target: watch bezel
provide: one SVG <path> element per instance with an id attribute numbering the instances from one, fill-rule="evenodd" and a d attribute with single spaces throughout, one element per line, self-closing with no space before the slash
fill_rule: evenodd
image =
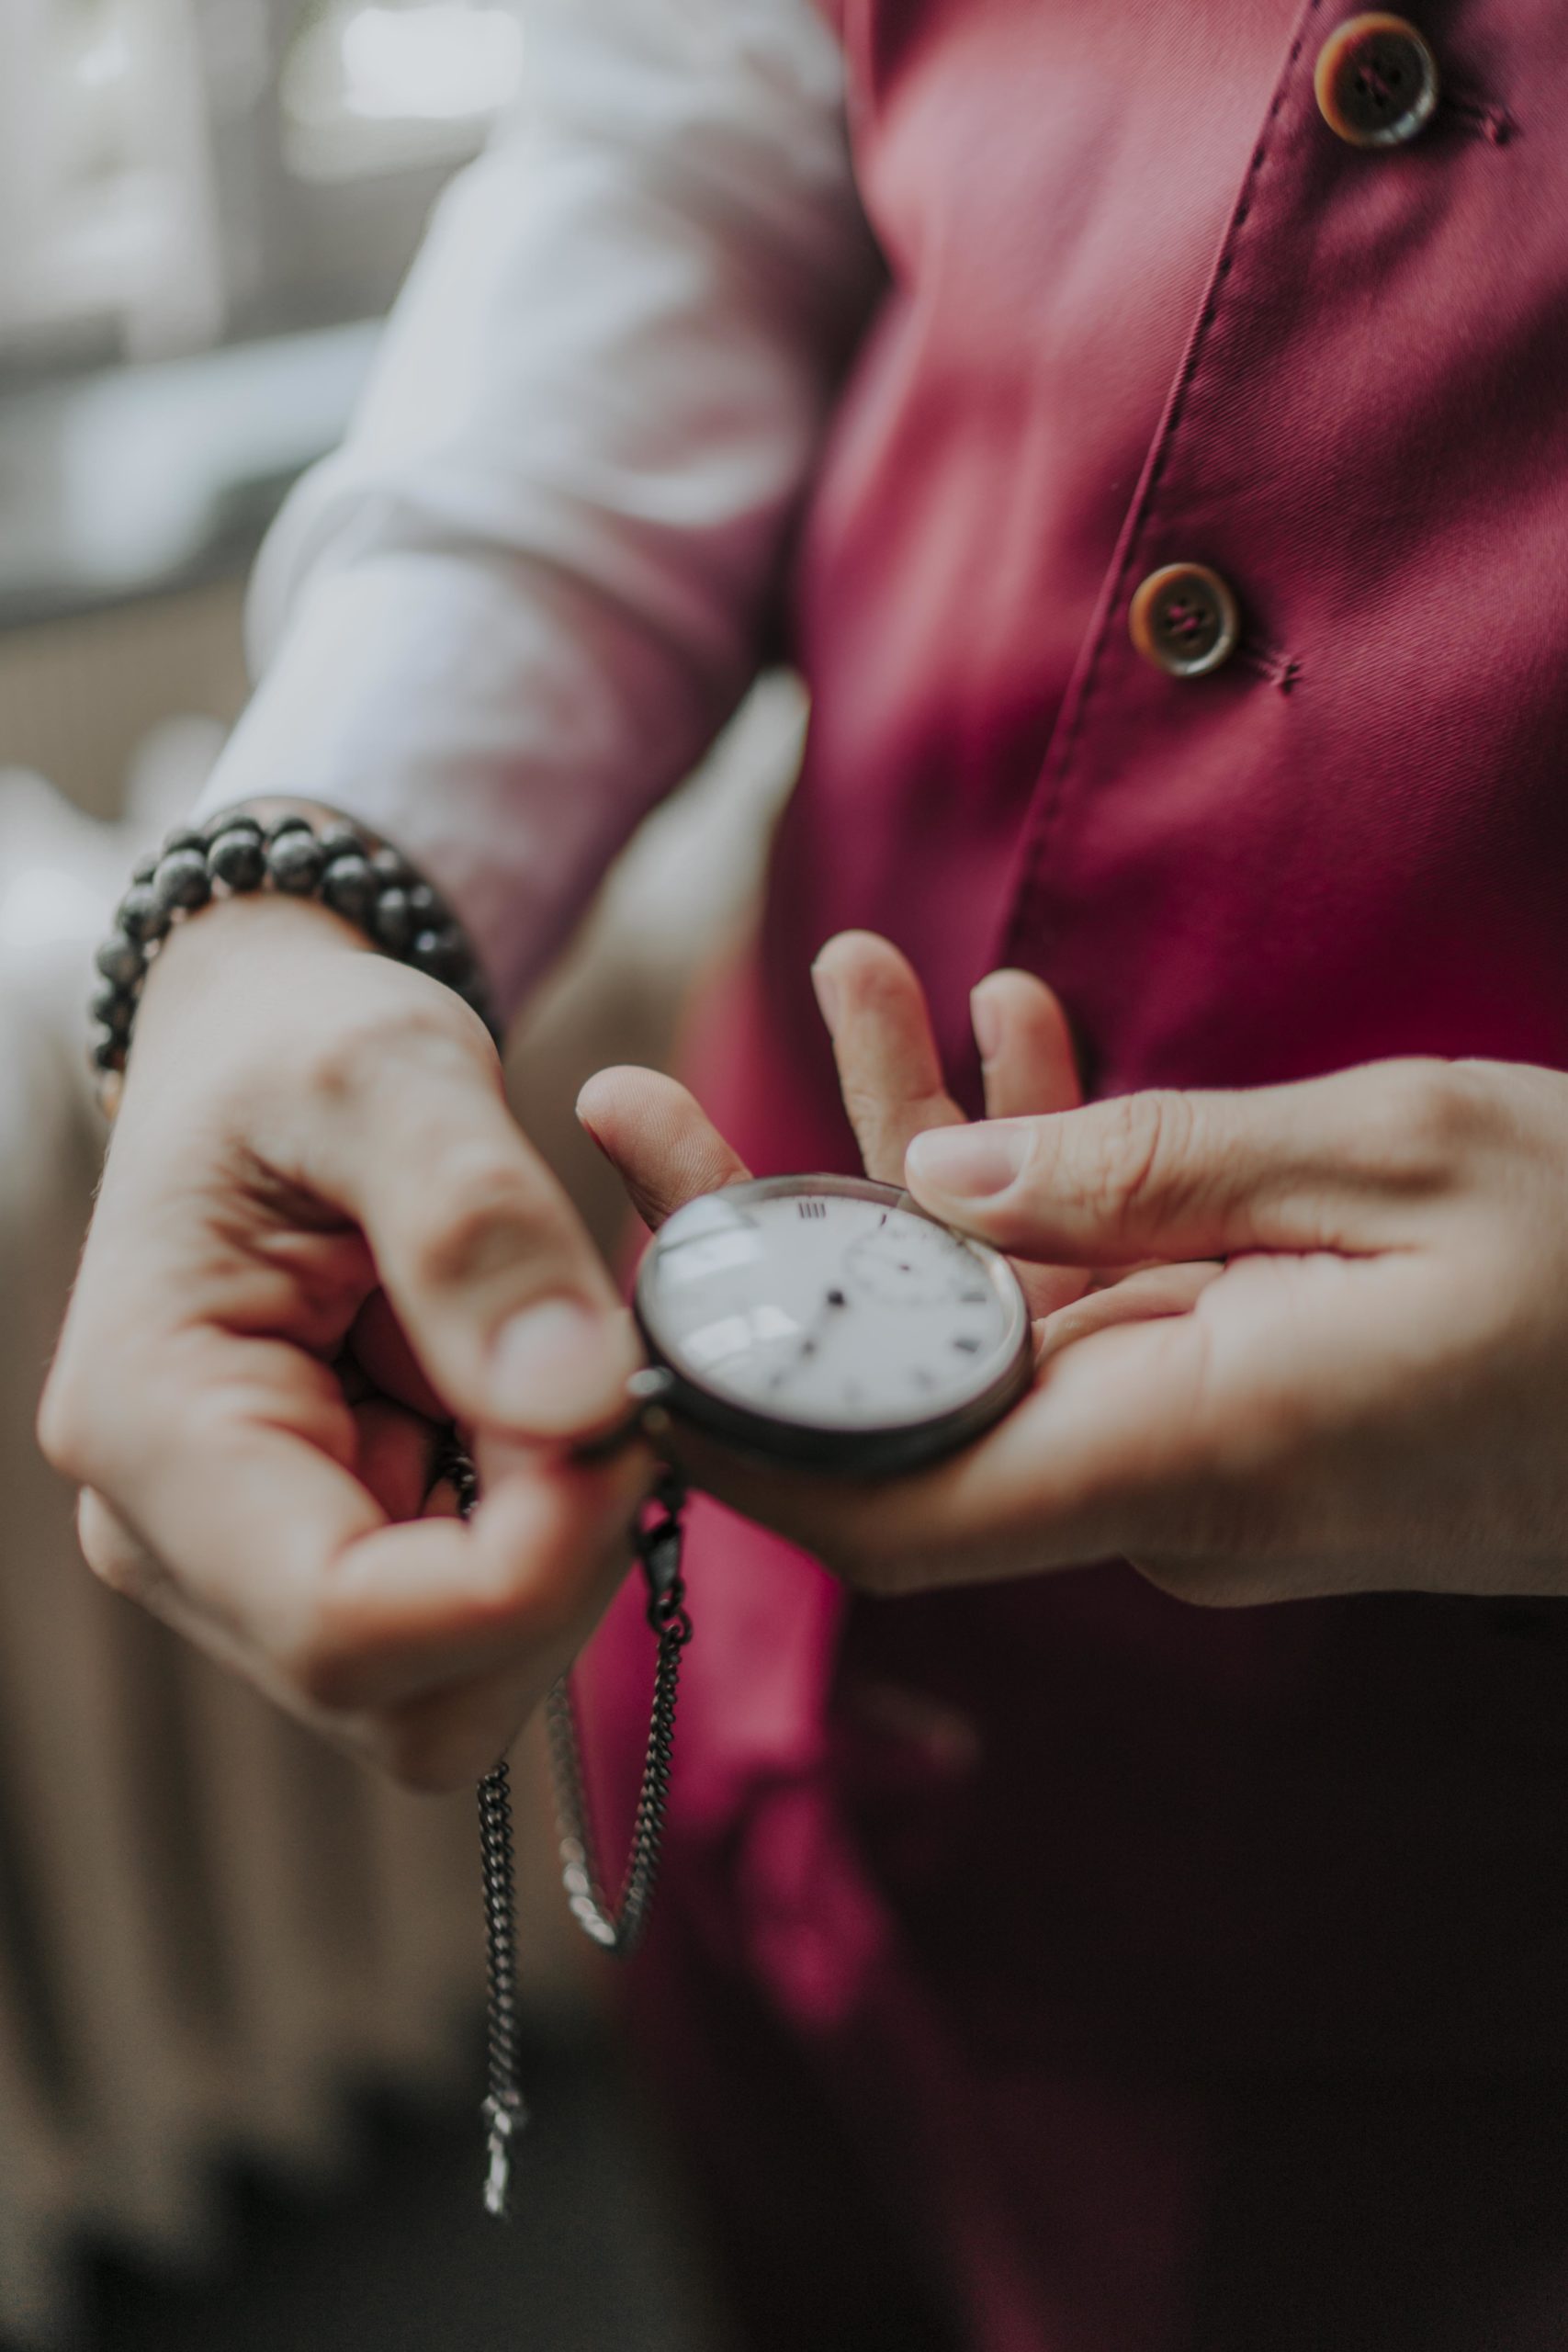
<path id="1" fill-rule="evenodd" d="M 788 1420 L 744 1405 L 710 1388 L 668 1353 L 654 1327 L 649 1306 L 653 1272 L 658 1260 L 659 1236 L 651 1239 L 637 1271 L 632 1299 L 635 1319 L 650 1360 L 667 1374 L 669 1385 L 660 1402 L 676 1418 L 769 1465 L 781 1464 L 852 1476 L 882 1477 L 926 1465 L 960 1450 L 995 1424 L 1028 1391 L 1034 1371 L 1032 1327 L 1026 1298 L 1006 1257 L 973 1236 L 958 1234 L 1013 1316 L 1018 1328 L 1011 1353 L 1002 1371 L 965 1403 L 926 1419 L 858 1429 Z M 868 1179 L 814 1174 L 750 1179 L 724 1188 L 720 1198 L 738 1201 L 818 1193 L 883 1202 L 952 1232 L 901 1188 Z"/>

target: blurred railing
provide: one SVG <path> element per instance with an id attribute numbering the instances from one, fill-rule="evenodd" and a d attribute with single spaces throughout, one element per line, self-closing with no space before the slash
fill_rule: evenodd
<path id="1" fill-rule="evenodd" d="M 70 1495 L 38 1457 L 30 1433 L 37 1390 L 75 1262 L 103 1139 L 85 1084 L 80 1014 L 92 949 L 134 850 L 185 806 L 222 731 L 213 719 L 164 718 L 132 762 L 131 807 L 122 822 L 90 819 L 34 775 L 0 770 L 0 1483 L 7 1502 L 0 1531 L 0 2339 L 68 2341 L 74 2250 L 87 2233 L 131 2245 L 171 2265 L 198 2260 L 209 2247 L 213 2159 L 243 2153 L 317 2179 L 348 2160 L 339 2128 L 345 2084 L 453 2082 L 482 1976 L 471 1804 L 405 1798 L 358 1772 L 89 1578 L 75 1550 Z M 607 1250 L 624 1231 L 619 1190 L 570 1117 L 581 1080 L 609 1060 L 667 1061 L 683 994 L 748 918 L 773 810 L 792 775 L 802 712 L 797 689 L 782 677 L 761 688 L 701 775 L 646 826 L 508 1057 L 514 1098 Z M 117 700 L 189 710 L 191 643 L 218 648 L 225 691 L 238 672 L 233 590 L 224 586 L 0 639 L 0 744 L 8 738 L 45 649 L 107 738 L 131 732 Z M 520 1806 L 525 1971 L 536 2018 L 585 1996 L 549 1848 L 534 1748 Z"/>

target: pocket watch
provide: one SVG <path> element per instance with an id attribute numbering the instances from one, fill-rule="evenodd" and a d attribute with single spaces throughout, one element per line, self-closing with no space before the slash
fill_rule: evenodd
<path id="1" fill-rule="evenodd" d="M 742 1182 L 690 1202 L 666 1222 L 643 1255 L 633 1306 L 652 1368 L 637 1385 L 643 1399 L 756 1458 L 861 1477 L 897 1474 L 929 1463 L 973 1440 L 1020 1399 L 1032 1377 L 1032 1322 L 1023 1292 L 1004 1256 L 928 1216 L 904 1191 L 867 1180 L 813 1174 Z"/>
<path id="2" fill-rule="evenodd" d="M 895 1476 L 933 1462 L 976 1438 L 1023 1396 L 1032 1379 L 1032 1328 L 1026 1299 L 1005 1257 L 931 1217 L 902 1190 L 866 1180 L 818 1175 L 748 1180 L 689 1202 L 667 1221 L 644 1252 L 633 1306 L 650 1363 L 629 1382 L 630 1418 L 585 1456 L 656 1430 L 661 1411 L 769 1464 L 860 1476 Z M 666 1468 L 633 1539 L 656 1645 L 650 1719 L 629 1851 L 617 1881 L 600 1863 L 569 1678 L 551 1690 L 546 1712 L 564 1887 L 572 1916 L 599 1949 L 626 1958 L 637 1949 L 648 1919 L 668 1800 L 682 1652 L 694 1634 L 682 1571 L 683 1484 Z M 526 2115 L 518 2084 L 515 1916 L 508 1766 L 502 1758 L 479 1784 L 490 1991 L 486 2209 L 498 2216 L 508 2210 L 513 2140 Z M 463 1508 L 473 1501 L 473 1476 L 464 1464 Z"/>

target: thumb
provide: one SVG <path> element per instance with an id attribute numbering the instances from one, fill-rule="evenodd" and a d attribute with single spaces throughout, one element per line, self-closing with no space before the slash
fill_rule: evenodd
<path id="1" fill-rule="evenodd" d="M 906 1183 L 921 1205 L 1017 1256 L 1081 1265 L 1129 1265 L 1147 1259 L 1190 1260 L 1262 1250 L 1375 1249 L 1393 1238 L 1386 1211 L 1394 1169 L 1377 1151 L 1377 1137 L 1387 1136 L 1390 1074 L 1396 1065 L 1246 1093 L 1145 1091 L 1049 1116 L 1015 1118 L 930 1131 L 914 1137 L 906 1159 Z"/>

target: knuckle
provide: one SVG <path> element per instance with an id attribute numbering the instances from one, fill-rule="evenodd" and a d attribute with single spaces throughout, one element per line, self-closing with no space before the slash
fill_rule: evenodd
<path id="1" fill-rule="evenodd" d="M 1085 1206 L 1097 1215 L 1156 1208 L 1168 1212 L 1179 1205 L 1188 1186 L 1184 1172 L 1189 1163 L 1194 1113 L 1186 1097 L 1175 1091 L 1155 1090 L 1111 1100 L 1093 1131 L 1099 1147 L 1089 1154 L 1080 1181 Z"/>
<path id="2" fill-rule="evenodd" d="M 1363 1073 L 1354 1134 L 1348 1146 L 1348 1156 L 1370 1184 L 1417 1194 L 1440 1188 L 1456 1162 L 1468 1157 L 1480 1146 L 1494 1115 L 1490 1090 L 1482 1071 L 1437 1060 L 1415 1059 L 1380 1065 Z"/>
<path id="3" fill-rule="evenodd" d="M 1409 1079 L 1407 1113 L 1413 1142 L 1427 1160 L 1440 1168 L 1470 1154 L 1485 1136 L 1492 1120 L 1491 1089 L 1481 1072 L 1456 1063 L 1428 1062 L 1416 1065 Z"/>
<path id="4" fill-rule="evenodd" d="M 878 1135 L 886 1119 L 887 1108 L 885 1097 L 876 1088 L 859 1080 L 846 1079 L 841 1081 L 840 1091 L 845 1112 L 857 1138 Z"/>
<path id="5" fill-rule="evenodd" d="M 369 1090 L 386 1085 L 388 1062 L 440 1070 L 460 1069 L 474 1062 L 476 1044 L 493 1060 L 493 1049 L 479 1017 L 449 989 L 384 958 L 367 959 L 379 985 L 363 991 L 358 1001 L 342 1006 L 331 1025 L 313 1036 L 304 1050 L 301 1074 L 306 1090 L 320 1103 L 341 1107 L 357 1104 Z"/>
<path id="6" fill-rule="evenodd" d="M 405 1238 L 409 1276 L 421 1288 L 438 1290 L 467 1286 L 548 1255 L 552 1249 L 565 1254 L 566 1238 L 540 1204 L 511 1158 L 487 1148 L 466 1156 L 443 1170 L 443 1201 L 434 1210 L 422 1202 L 412 1212 Z"/>
<path id="7" fill-rule="evenodd" d="M 1152 1201 L 1165 1202 L 1183 1188 L 1185 1170 L 1188 1166 L 1194 1115 L 1190 1102 L 1179 1092 L 1157 1090 L 1129 1099 L 1123 1112 L 1122 1173 L 1122 1196 L 1135 1206 Z"/>
<path id="8" fill-rule="evenodd" d="M 381 1079 L 384 1061 L 400 1051 L 408 1033 L 406 1008 L 357 1006 L 351 1013 L 344 1012 L 306 1047 L 300 1075 L 306 1091 L 321 1104 L 352 1104 L 369 1084 Z"/>

